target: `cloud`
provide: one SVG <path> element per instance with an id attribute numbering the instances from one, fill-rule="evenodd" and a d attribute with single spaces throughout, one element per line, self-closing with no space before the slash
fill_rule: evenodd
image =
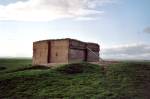
<path id="1" fill-rule="evenodd" d="M 132 59 L 137 60 L 135 59 L 146 60 L 150 60 L 150 45 L 144 44 L 131 44 L 129 45 L 125 45 L 109 48 L 107 48 L 103 49 L 102 54 L 104 55 L 101 55 L 105 58 L 116 59 Z"/>
<path id="2" fill-rule="evenodd" d="M 17 40 L 12 40 L 4 39 L 6 40 L 1 40 L 0 43 L 0 49 L 1 49 L 0 53 L 0 57 L 31 57 L 32 55 L 32 50 L 31 52 L 32 45 L 30 41 L 29 40 L 27 41 L 18 42 Z M 21 51 L 20 49 L 21 47 Z"/>
<path id="3" fill-rule="evenodd" d="M 25 21 L 49 21 L 57 19 L 68 18 L 74 18 L 86 20 L 91 19 L 95 16 L 99 16 L 100 15 L 104 12 L 100 10 L 97 10 L 96 8 L 105 4 L 106 4 L 110 3 L 115 0 L 33 0 L 23 1 L 21 0 L 14 3 L 11 3 L 7 5 L 0 5 L 0 20 L 8 20 Z"/>
<path id="4" fill-rule="evenodd" d="M 143 32 L 148 33 L 150 33 L 150 27 L 146 27 L 143 31 Z"/>

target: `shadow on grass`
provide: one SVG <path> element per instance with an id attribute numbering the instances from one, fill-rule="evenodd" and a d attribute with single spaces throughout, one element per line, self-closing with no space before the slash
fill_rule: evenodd
<path id="1" fill-rule="evenodd" d="M 5 70 L 8 68 L 1 66 L 0 67 L 0 71 Z"/>

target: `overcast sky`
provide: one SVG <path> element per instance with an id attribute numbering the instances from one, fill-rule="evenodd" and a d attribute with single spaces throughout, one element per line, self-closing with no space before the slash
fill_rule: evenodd
<path id="1" fill-rule="evenodd" d="M 101 47 L 101 51 L 100 53 L 102 58 L 109 59 L 133 59 L 150 60 L 150 10 L 149 12 L 150 6 L 150 0 L 0 0 L 0 57 L 32 57 L 32 42 L 34 41 L 46 39 L 67 38 L 71 38 L 78 39 L 83 41 L 94 42 L 99 43 Z"/>

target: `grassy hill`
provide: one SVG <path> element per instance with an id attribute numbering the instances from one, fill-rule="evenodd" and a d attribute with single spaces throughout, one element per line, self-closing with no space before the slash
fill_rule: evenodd
<path id="1" fill-rule="evenodd" d="M 101 66 L 87 63 L 80 63 L 64 65 L 54 69 L 46 68 L 40 68 L 42 67 L 35 68 L 31 67 L 31 60 L 22 61 L 16 60 L 15 59 L 14 64 L 12 60 L 7 60 L 6 62 L 2 61 L 0 61 L 0 66 L 3 66 L 3 69 L 0 70 L 1 73 L 0 78 L 0 98 L 56 98 L 77 98 L 81 99 L 85 98 L 85 99 L 89 98 L 98 99 L 149 99 L 150 97 L 149 93 L 150 89 L 150 63 L 146 62 L 123 62 L 119 64 L 110 65 L 105 72 Z M 10 64 L 9 66 L 6 64 Z M 13 64 L 15 65 L 10 65 Z"/>
<path id="2" fill-rule="evenodd" d="M 9 72 L 20 69 L 29 67 L 33 66 L 30 64 L 32 64 L 32 60 L 31 59 L 27 59 L 19 58 L 21 59 L 15 58 L 0 58 L 0 74 L 4 73 Z"/>

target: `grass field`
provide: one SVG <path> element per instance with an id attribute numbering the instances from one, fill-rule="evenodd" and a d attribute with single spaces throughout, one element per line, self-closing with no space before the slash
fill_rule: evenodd
<path id="1" fill-rule="evenodd" d="M 14 70 L 21 69 L 22 68 L 31 67 L 32 61 L 31 59 L 27 59 L 19 58 L 21 59 L 14 58 L 4 59 L 6 58 L 1 58 L 0 61 L 0 72 L 1 74 L 6 72 L 10 72 Z"/>
<path id="2" fill-rule="evenodd" d="M 54 69 L 44 68 L 46 69 L 36 68 L 32 68 L 31 63 L 31 59 L 1 59 L 0 62 L 0 98 L 65 98 L 69 98 L 90 99 L 88 98 L 97 99 L 150 99 L 150 94 L 149 96 L 150 88 L 150 63 L 148 62 L 121 62 L 121 63 L 108 66 L 107 70 L 105 72 L 101 66 L 87 63 L 81 63 L 65 65 L 59 67 Z"/>

